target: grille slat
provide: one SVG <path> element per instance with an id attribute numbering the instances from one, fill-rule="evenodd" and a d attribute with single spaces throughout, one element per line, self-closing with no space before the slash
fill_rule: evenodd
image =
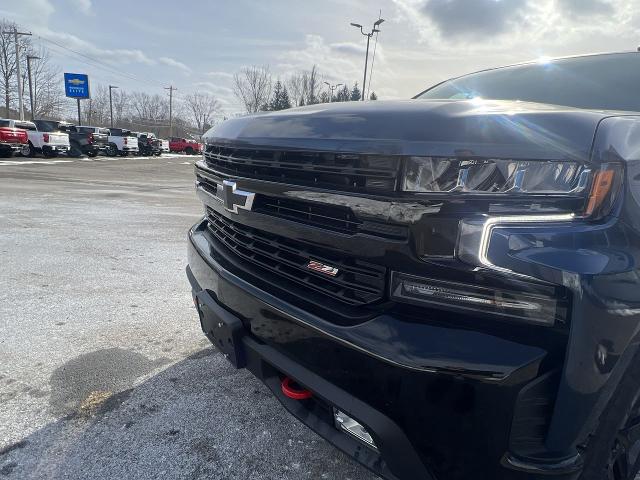
<path id="1" fill-rule="evenodd" d="M 386 268 L 358 260 L 340 258 L 314 246 L 291 240 L 231 221 L 214 210 L 209 208 L 207 214 L 209 229 L 215 238 L 241 258 L 255 265 L 269 270 L 273 275 L 294 282 L 303 287 L 322 294 L 352 306 L 358 306 L 374 303 L 383 299 L 386 282 Z M 334 277 L 310 270 L 306 267 L 311 259 L 338 268 L 339 273 Z"/>
<path id="2" fill-rule="evenodd" d="M 234 175 L 266 180 L 285 181 L 291 184 L 318 186 L 340 190 L 368 192 L 395 192 L 400 161 L 392 156 L 370 155 L 359 155 L 319 152 L 273 151 L 242 149 L 209 144 L 204 153 L 205 161 L 208 167 L 219 174 Z"/>

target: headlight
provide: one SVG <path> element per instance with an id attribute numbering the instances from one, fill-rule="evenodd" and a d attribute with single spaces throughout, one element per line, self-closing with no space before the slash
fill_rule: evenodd
<path id="1" fill-rule="evenodd" d="M 459 159 L 435 157 L 408 157 L 403 182 L 403 190 L 410 192 L 429 192 L 433 193 L 464 192 L 479 194 L 506 194 L 513 193 L 536 194 L 568 194 L 584 192 L 591 178 L 591 170 L 578 162 L 564 161 L 531 161 L 492 159 Z"/>

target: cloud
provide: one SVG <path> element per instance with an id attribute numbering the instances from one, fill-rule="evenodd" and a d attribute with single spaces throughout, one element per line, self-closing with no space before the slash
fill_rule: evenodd
<path id="1" fill-rule="evenodd" d="M 505 33 L 517 24 L 522 24 L 525 19 L 525 13 L 528 7 L 528 0 L 429 0 L 421 7 L 421 12 L 432 21 L 443 37 L 450 38 L 470 38 Z"/>
<path id="2" fill-rule="evenodd" d="M 0 7 L 0 17 L 8 19 L 22 25 L 26 25 L 40 27 L 44 27 L 48 24 L 49 18 L 55 11 L 55 9 L 51 2 L 47 0 L 21 0 L 19 1 L 6 2 L 6 6 L 11 8 Z M 37 15 L 33 14 L 37 11 Z"/>
<path id="3" fill-rule="evenodd" d="M 365 44 L 359 44 L 352 42 L 341 42 L 330 44 L 331 49 L 337 53 L 343 53 L 353 55 L 364 55 L 366 48 Z"/>
<path id="4" fill-rule="evenodd" d="M 204 75 L 215 78 L 227 79 L 231 79 L 233 78 L 233 74 L 229 72 L 223 71 L 212 71 L 205 73 L 206 74 Z"/>
<path id="5" fill-rule="evenodd" d="M 158 59 L 160 63 L 170 67 L 176 68 L 180 70 L 189 75 L 193 70 L 185 64 L 172 58 L 168 57 L 161 57 Z"/>
<path id="6" fill-rule="evenodd" d="M 613 12 L 613 8 L 612 4 L 604 0 L 557 0 L 557 4 L 560 10 L 569 15 L 575 17 L 583 17 L 588 16 L 610 14 Z"/>
<path id="7" fill-rule="evenodd" d="M 38 33 L 46 40 L 50 40 L 54 45 L 46 45 L 53 48 L 56 51 L 63 47 L 100 60 L 117 66 L 124 64 L 137 63 L 148 65 L 154 65 L 157 63 L 142 51 L 138 49 L 105 49 L 96 47 L 94 43 L 86 41 L 74 35 L 44 28 Z"/>
<path id="8" fill-rule="evenodd" d="M 92 0 L 71 0 L 72 5 L 79 11 L 86 15 L 91 16 L 95 16 L 95 12 L 93 9 Z"/>

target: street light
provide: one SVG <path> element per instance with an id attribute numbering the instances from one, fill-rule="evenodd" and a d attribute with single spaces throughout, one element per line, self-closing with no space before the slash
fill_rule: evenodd
<path id="1" fill-rule="evenodd" d="M 116 89 L 120 87 L 117 86 L 109 85 L 109 93 L 110 113 L 110 127 L 112 128 L 114 127 L 113 120 L 113 116 L 112 97 L 112 89 Z"/>
<path id="2" fill-rule="evenodd" d="M 32 81 L 31 60 L 41 59 L 37 56 L 27 55 L 27 62 L 28 78 L 29 88 L 30 100 L 31 120 L 35 120 L 35 98 L 34 100 L 35 85 L 32 85 Z M 35 79 L 34 82 L 35 84 Z"/>
<path id="3" fill-rule="evenodd" d="M 362 25 L 355 23 L 351 23 L 351 26 L 355 27 L 360 29 L 362 35 L 367 37 L 367 43 L 365 60 L 364 73 L 364 77 L 362 87 L 362 91 L 361 100 L 364 101 L 365 99 L 366 83 L 368 63 L 368 59 L 370 42 L 371 37 L 376 33 L 379 33 L 380 31 L 378 27 L 386 20 L 379 18 L 373 25 L 371 32 L 365 33 Z"/>
<path id="4" fill-rule="evenodd" d="M 324 84 L 325 84 L 329 87 L 330 91 L 330 101 L 333 102 L 334 92 L 338 87 L 342 86 L 344 85 L 340 83 L 338 84 L 332 85 L 328 82 L 325 81 Z"/>

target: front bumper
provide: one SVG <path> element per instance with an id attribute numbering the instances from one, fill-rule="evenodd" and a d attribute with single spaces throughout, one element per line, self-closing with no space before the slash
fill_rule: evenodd
<path id="1" fill-rule="evenodd" d="M 45 153 L 57 153 L 64 154 L 69 152 L 70 146 L 68 145 L 43 145 L 42 150 Z"/>
<path id="2" fill-rule="evenodd" d="M 229 338 L 235 347 L 217 345 L 237 367 L 246 367 L 268 386 L 288 410 L 313 430 L 383 478 L 391 479 L 464 480 L 525 480 L 543 479 L 572 480 L 578 477 L 579 464 L 561 459 L 548 459 L 543 463 L 520 462 L 509 453 L 509 436 L 519 392 L 538 378 L 547 352 L 543 349 L 490 334 L 423 323 L 396 315 L 383 314 L 359 325 L 344 327 L 327 322 L 257 288 L 235 274 L 208 239 L 205 224 L 201 223 L 190 231 L 188 275 L 201 318 L 202 329 L 215 344 L 220 340 L 214 335 L 217 325 L 235 325 Z M 350 414 L 369 430 L 379 449 L 379 454 L 336 429 L 327 413 L 333 407 Z M 312 391 L 318 403 L 311 405 L 288 399 L 279 390 L 279 378 L 288 375 Z"/>

